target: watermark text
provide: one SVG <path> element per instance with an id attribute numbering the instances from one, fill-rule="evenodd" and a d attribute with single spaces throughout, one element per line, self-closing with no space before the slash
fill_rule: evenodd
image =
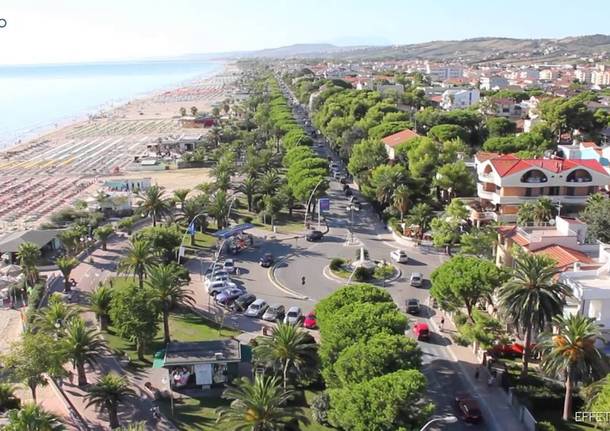
<path id="1" fill-rule="evenodd" d="M 576 422 L 610 422 L 610 412 L 595 412 L 581 411 L 577 411 L 574 418 Z"/>

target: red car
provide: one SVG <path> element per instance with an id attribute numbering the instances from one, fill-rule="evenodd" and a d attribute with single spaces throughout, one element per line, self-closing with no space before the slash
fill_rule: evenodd
<path id="1" fill-rule="evenodd" d="M 427 323 L 423 322 L 418 322 L 420 323 L 416 323 L 413 327 L 413 332 L 415 336 L 418 341 L 428 341 L 430 337 L 430 333 L 429 328 Z"/>
<path id="2" fill-rule="evenodd" d="M 481 410 L 477 401 L 467 393 L 458 393 L 455 397 L 456 406 L 458 411 L 459 416 L 466 422 L 475 423 L 481 422 L 482 418 Z"/>
<path id="3" fill-rule="evenodd" d="M 501 343 L 494 344 L 487 352 L 491 356 L 499 357 L 518 358 L 522 357 L 524 352 L 524 345 L 519 343 L 514 342 L 514 343 L 505 344 Z M 530 350 L 532 351 L 536 344 L 530 344 Z"/>
<path id="4" fill-rule="evenodd" d="M 317 327 L 317 323 L 315 315 L 312 311 L 305 316 L 303 323 L 303 326 L 308 329 L 314 329 Z"/>

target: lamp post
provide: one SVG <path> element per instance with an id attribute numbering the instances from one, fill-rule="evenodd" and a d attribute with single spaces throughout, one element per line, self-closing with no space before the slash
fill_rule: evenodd
<path id="1" fill-rule="evenodd" d="M 427 422 L 420 430 L 420 431 L 424 431 L 430 428 L 431 425 L 435 423 L 442 423 L 449 424 L 457 422 L 457 417 L 453 415 L 449 415 L 447 416 L 433 419 Z"/>
<path id="2" fill-rule="evenodd" d="M 309 207 L 314 194 L 318 188 L 325 180 L 323 177 L 316 185 L 312 191 L 309 198 L 306 206 L 306 210 L 304 218 L 304 224 L 306 225 L 309 211 Z"/>
<path id="3" fill-rule="evenodd" d="M 194 230 L 194 223 L 200 216 L 207 215 L 207 212 L 203 211 L 194 216 L 188 225 L 183 235 L 180 248 L 178 251 L 177 260 L 178 265 L 180 263 L 181 251 L 182 251 L 184 246 L 182 245 L 184 241 L 184 239 L 189 232 L 190 229 L 189 229 L 192 224 Z"/>

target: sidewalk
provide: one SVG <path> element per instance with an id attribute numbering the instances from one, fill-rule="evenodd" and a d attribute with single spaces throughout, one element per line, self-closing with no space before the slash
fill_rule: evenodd
<path id="1" fill-rule="evenodd" d="M 445 316 L 444 330 L 441 332 L 438 321 L 441 317 L 436 317 L 430 318 L 430 324 L 436 333 L 440 333 L 450 338 L 452 342 L 447 348 L 448 352 L 459 368 L 461 376 L 471 389 L 478 399 L 483 410 L 486 418 L 489 418 L 492 429 L 499 431 L 516 431 L 525 429 L 523 424 L 519 420 L 509 405 L 508 396 L 500 386 L 489 386 L 487 382 L 490 375 L 486 367 L 481 365 L 481 362 L 474 353 L 471 347 L 460 346 L 453 342 L 451 335 L 456 332 L 456 328 L 450 318 Z M 479 376 L 477 380 L 475 377 L 476 369 L 479 369 Z"/>

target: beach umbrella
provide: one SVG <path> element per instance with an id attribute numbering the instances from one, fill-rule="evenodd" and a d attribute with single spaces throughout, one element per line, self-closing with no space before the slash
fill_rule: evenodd
<path id="1" fill-rule="evenodd" d="M 22 273 L 22 268 L 18 265 L 11 264 L 4 267 L 0 268 L 0 275 L 9 276 L 17 276 Z"/>

